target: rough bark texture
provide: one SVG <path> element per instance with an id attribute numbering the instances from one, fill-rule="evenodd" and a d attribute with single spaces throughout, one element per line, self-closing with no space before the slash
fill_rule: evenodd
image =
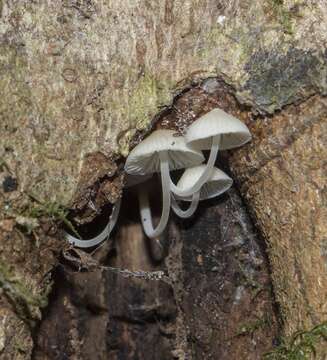
<path id="1" fill-rule="evenodd" d="M 74 209 L 74 220 L 78 223 L 88 223 L 117 199 L 122 189 L 122 156 L 160 119 L 159 126 L 182 130 L 196 117 L 216 105 L 244 119 L 255 136 L 252 144 L 226 158 L 257 227 L 267 246 L 276 298 L 280 306 L 285 334 L 321 322 L 326 316 L 327 294 L 325 177 L 326 141 L 326 71 L 327 8 L 324 0 L 297 1 L 293 0 L 218 1 L 214 0 L 167 1 L 48 1 L 0 0 L 0 244 L 0 279 L 1 289 L 0 356 L 4 359 L 27 359 L 31 357 L 36 324 L 46 303 L 51 286 L 50 272 L 56 262 L 56 256 L 65 245 L 57 230 L 57 223 L 66 218 L 65 205 Z M 182 239 L 171 247 L 166 265 L 170 281 L 176 275 L 168 269 L 178 267 L 183 270 L 176 284 L 168 285 L 163 281 L 132 280 L 100 271 L 67 275 L 66 283 L 59 287 L 41 329 L 35 356 L 44 356 L 51 346 L 62 346 L 62 351 L 71 351 L 70 358 L 92 357 L 91 349 L 106 349 L 98 353 L 100 360 L 117 340 L 117 354 L 123 348 L 139 350 L 136 346 L 143 340 L 136 337 L 135 343 L 129 343 L 140 330 L 138 316 L 149 316 L 149 348 L 159 340 L 160 349 L 177 357 L 189 352 L 196 358 L 215 356 L 237 356 L 237 346 L 215 347 L 224 340 L 207 317 L 216 312 L 220 329 L 224 318 L 216 306 L 207 314 L 206 283 L 213 297 L 219 294 L 212 289 L 212 273 L 201 263 L 209 250 L 206 242 L 198 243 L 196 231 L 201 235 L 214 219 L 224 215 L 224 206 L 218 204 L 205 215 L 201 228 L 201 218 L 186 230 L 173 230 L 170 237 Z M 138 248 L 117 248 L 116 265 L 146 270 L 158 268 L 142 258 L 142 245 Z M 124 323 L 124 303 L 120 304 L 120 287 L 125 289 L 131 302 L 134 294 L 149 292 L 149 298 L 136 300 L 135 306 L 146 305 L 142 315 L 128 313 Z M 42 331 L 51 328 L 50 320 L 55 320 L 54 306 L 61 308 L 67 323 L 58 318 L 58 336 L 45 345 Z M 228 309 L 236 290 L 242 285 L 236 277 L 221 295 Z M 206 305 L 191 304 L 187 297 L 175 293 L 179 288 L 195 299 L 203 296 Z M 258 339 L 264 342 L 259 351 L 267 349 L 274 330 L 267 337 L 260 329 Z M 186 275 L 191 266 L 190 274 L 205 284 L 198 289 Z M 252 298 L 246 285 L 239 310 Z M 208 341 L 199 333 L 203 327 L 210 328 L 212 339 Z M 86 339 L 98 331 L 102 334 L 96 343 L 89 344 Z M 254 356 L 261 356 L 244 340 L 243 347 Z M 75 333 L 81 317 L 85 320 L 84 332 Z M 233 318 L 229 316 L 227 334 L 234 333 Z M 163 295 L 167 309 L 158 309 L 157 302 Z M 169 330 L 160 328 L 160 321 L 173 327 L 171 340 Z M 166 111 L 175 96 L 181 94 L 173 109 Z M 65 325 L 71 333 L 66 344 L 63 332 Z M 103 296 L 93 297 L 95 282 Z M 216 248 L 215 236 L 208 234 L 208 241 Z M 264 303 L 271 304 L 269 298 L 259 301 L 259 313 Z M 85 281 L 89 281 L 84 294 L 80 289 Z M 266 270 L 257 275 L 261 280 L 267 276 Z M 248 321 L 244 313 L 236 322 Z M 128 256 L 134 258 L 129 263 L 122 261 Z M 192 320 L 191 312 L 202 315 Z M 187 247 L 187 237 L 195 247 Z M 105 318 L 112 324 L 104 328 Z M 199 248 L 199 257 L 191 253 Z M 107 340 L 108 329 L 113 332 Z M 220 272 L 216 279 L 224 279 Z"/>
<path id="2" fill-rule="evenodd" d="M 169 105 L 174 95 L 197 79 L 213 76 L 220 76 L 235 88 L 235 94 L 241 103 L 247 103 L 259 111 L 273 112 L 283 106 L 319 91 L 324 93 L 327 87 L 325 79 L 326 65 L 325 51 L 327 10 L 323 1 L 309 1 L 304 4 L 297 1 L 268 0 L 264 1 L 174 1 L 170 0 L 157 2 L 147 1 L 75 1 L 5 1 L 1 0 L 1 88 L 5 89 L 1 98 L 1 130 L 5 135 L 1 140 L 1 155 L 18 178 L 19 190 L 36 194 L 45 201 L 56 201 L 65 205 L 70 203 L 79 186 L 78 181 L 85 155 L 99 151 L 109 157 L 114 153 L 127 154 L 130 140 L 137 130 L 146 129 L 160 108 Z"/>
<path id="3" fill-rule="evenodd" d="M 258 122 L 252 129 L 255 138 L 253 145 L 241 153 L 247 160 L 247 167 L 239 168 L 240 158 L 232 160 L 234 172 L 242 184 L 241 189 L 249 203 L 258 227 L 262 232 L 267 242 L 276 298 L 280 305 L 287 333 L 293 333 L 299 328 L 307 328 L 326 318 L 327 306 L 326 226 L 327 214 L 325 191 L 326 181 L 327 138 L 326 133 L 327 102 L 324 98 L 314 97 L 298 106 L 290 106 L 272 120 Z"/>

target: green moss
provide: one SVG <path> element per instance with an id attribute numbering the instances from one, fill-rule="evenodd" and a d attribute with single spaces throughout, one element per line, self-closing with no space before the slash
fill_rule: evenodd
<path id="1" fill-rule="evenodd" d="M 217 45 L 218 41 L 217 41 L 220 37 L 222 33 L 221 28 L 217 26 L 213 26 L 211 30 L 209 31 L 207 36 L 206 39 L 207 43 L 208 43 L 215 46 Z"/>
<path id="2" fill-rule="evenodd" d="M 202 58 L 204 60 L 209 59 L 210 55 L 214 49 L 217 49 L 222 42 L 222 37 L 224 37 L 224 35 L 222 32 L 221 28 L 217 26 L 213 26 L 208 33 L 207 32 L 205 39 L 204 37 L 204 42 L 202 46 L 198 48 L 197 52 L 198 56 Z"/>
<path id="3" fill-rule="evenodd" d="M 165 83 L 159 81 L 154 77 L 148 74 L 143 75 L 137 83 L 137 86 L 133 92 L 129 103 L 130 109 L 130 117 L 132 121 L 136 124 L 136 128 L 144 128 L 144 121 L 148 122 L 148 116 L 151 115 L 157 111 L 158 107 L 168 103 L 170 99 L 170 93 L 169 89 Z"/>
<path id="4" fill-rule="evenodd" d="M 14 341 L 13 348 L 20 353 L 23 354 L 27 353 L 29 351 L 29 347 L 22 341 L 18 338 L 15 338 Z"/>
<path id="5" fill-rule="evenodd" d="M 282 340 L 281 345 L 275 348 L 275 349 L 264 355 L 264 359 L 269 360 L 308 360 L 316 357 L 319 345 L 323 342 L 325 346 L 327 343 L 327 321 L 326 321 L 318 325 L 307 331 L 299 331 L 294 334 L 289 340 Z"/>
<path id="6" fill-rule="evenodd" d="M 285 33 L 289 34 L 293 34 L 293 21 L 291 12 L 287 9 L 286 9 L 284 4 L 284 0 L 270 0 L 272 7 L 272 9 L 277 20 L 282 26 Z"/>
<path id="7" fill-rule="evenodd" d="M 252 322 L 245 323 L 240 325 L 239 329 L 236 335 L 239 336 L 250 335 L 252 336 L 257 330 L 266 328 L 271 327 L 271 318 L 267 316 L 263 316 L 265 317 L 256 320 Z"/>
<path id="8" fill-rule="evenodd" d="M 6 162 L 3 158 L 0 157 L 0 172 L 4 171 L 5 170 L 9 171 L 9 168 Z"/>
<path id="9" fill-rule="evenodd" d="M 13 304 L 17 312 L 22 319 L 32 324 L 33 324 L 35 320 L 40 318 L 40 308 L 47 306 L 48 302 L 47 296 L 50 290 L 50 282 L 49 285 L 42 294 L 37 294 L 32 287 L 25 283 L 23 279 L 16 274 L 4 263 L 0 263 L 0 286 L 8 298 Z"/>
<path id="10" fill-rule="evenodd" d="M 151 74 L 145 72 L 137 81 L 136 85 L 131 92 L 129 97 L 127 106 L 124 106 L 124 104 L 120 103 L 120 99 L 115 99 L 113 102 L 112 107 L 118 110 L 122 119 L 128 118 L 131 125 L 131 128 L 139 130 L 147 128 L 150 122 L 160 108 L 169 104 L 172 98 L 172 85 L 168 79 L 163 80 L 161 81 Z M 126 155 L 128 154 L 129 146 L 129 141 L 132 135 L 130 132 L 126 132 L 123 139 L 120 139 L 120 146 L 119 150 L 121 154 Z M 128 74 L 129 78 L 133 78 L 133 74 Z"/>
<path id="11" fill-rule="evenodd" d="M 34 195 L 29 195 L 31 200 L 28 207 L 23 211 L 22 215 L 28 218 L 37 219 L 44 217 L 49 218 L 50 221 L 55 221 L 63 223 L 79 238 L 81 238 L 77 231 L 73 225 L 69 220 L 67 216 L 68 216 L 69 211 L 59 204 L 55 202 L 42 202 Z M 26 229 L 27 231 L 30 229 Z"/>
<path id="12" fill-rule="evenodd" d="M 15 48 L 7 45 L 2 45 L 0 48 L 0 89 L 7 89 L 2 94 L 0 101 L 0 112 L 1 126 L 9 133 L 15 133 L 17 129 L 16 127 L 17 121 L 13 121 L 13 119 L 18 119 L 26 117 L 26 111 L 31 107 L 30 96 L 30 88 L 25 84 L 26 63 Z"/>
<path id="13" fill-rule="evenodd" d="M 223 44 L 224 51 L 223 58 L 227 59 L 231 59 L 242 64 L 247 62 L 251 55 L 254 45 L 248 32 L 248 29 L 244 29 L 239 27 L 231 27 L 226 30 L 220 26 L 216 25 L 209 31 L 206 37 L 203 45 L 198 51 L 199 56 L 205 60 L 210 59 L 213 55 L 213 54 L 217 53 L 217 49 L 221 49 Z M 215 75 L 212 71 L 208 76 Z M 241 72 L 241 66 L 240 69 Z"/>

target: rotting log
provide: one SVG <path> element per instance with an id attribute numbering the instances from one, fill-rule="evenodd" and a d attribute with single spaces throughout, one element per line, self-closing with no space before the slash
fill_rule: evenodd
<path id="1" fill-rule="evenodd" d="M 126 197 L 119 229 L 115 237 L 115 251 L 102 264 L 102 268 L 89 266 L 88 272 L 78 272 L 69 263 L 64 266 L 58 276 L 62 282 L 52 300 L 38 333 L 34 359 L 60 359 L 60 354 L 65 354 L 69 357 L 77 354 L 79 359 L 152 359 L 156 360 L 175 359 L 260 359 L 262 354 L 270 350 L 278 335 L 278 326 L 272 297 L 269 273 L 260 242 L 238 193 L 234 189 L 218 201 L 213 200 L 201 206 L 196 217 L 186 222 L 171 221 L 169 231 L 160 241 L 165 248 L 170 247 L 165 261 L 154 262 L 137 216 L 131 216 L 130 206 L 137 206 L 135 199 Z M 94 255 L 101 259 L 100 253 Z"/>
<path id="2" fill-rule="evenodd" d="M 111 1 L 0 1 L 0 186 L 0 281 L 3 292 L 1 296 L 0 349 L 2 358 L 29 359 L 32 352 L 35 327 L 46 304 L 51 285 L 50 272 L 56 264 L 57 253 L 65 246 L 56 225 L 66 217 L 65 207 L 72 207 L 77 223 L 87 223 L 95 217 L 107 201 L 114 203 L 122 188 L 121 164 L 131 145 L 137 143 L 157 120 L 164 126 L 180 129 L 205 110 L 218 105 L 240 117 L 249 125 L 254 135 L 254 143 L 232 155 L 229 159 L 235 179 L 258 229 L 267 244 L 276 298 L 280 306 L 285 334 L 321 322 L 326 316 L 326 216 L 324 207 L 324 144 L 326 77 L 326 30 L 327 9 L 323 0 L 300 2 L 293 0 L 216 1 L 212 0 L 194 1 Z M 185 100 L 182 113 L 173 109 L 165 114 L 176 95 Z M 218 78 L 218 82 L 214 79 L 197 86 L 207 77 Z"/>

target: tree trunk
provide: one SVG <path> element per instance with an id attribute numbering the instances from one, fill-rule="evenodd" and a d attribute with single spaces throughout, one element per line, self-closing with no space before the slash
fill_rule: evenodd
<path id="1" fill-rule="evenodd" d="M 275 345 L 279 336 L 290 336 L 297 330 L 310 328 L 326 320 L 327 288 L 326 211 L 324 191 L 326 171 L 326 35 L 327 8 L 323 0 L 300 2 L 293 0 L 218 1 L 214 0 L 167 1 L 23 1 L 0 0 L 0 240 L 0 300 L 0 359 L 258 359 Z M 72 222 L 84 236 L 97 233 L 123 190 L 123 163 L 131 148 L 157 127 L 174 129 L 182 133 L 192 120 L 217 106 L 242 119 L 249 127 L 254 140 L 243 148 L 220 156 L 218 165 L 231 172 L 235 181 L 233 189 L 222 198 L 204 203 L 190 221 L 180 221 L 172 216 L 167 233 L 152 245 L 144 236 L 138 218 L 135 194 L 124 191 L 123 207 L 117 229 L 111 240 L 93 254 L 68 248 L 62 236 L 62 225 Z M 149 184 L 156 200 L 159 183 Z"/>

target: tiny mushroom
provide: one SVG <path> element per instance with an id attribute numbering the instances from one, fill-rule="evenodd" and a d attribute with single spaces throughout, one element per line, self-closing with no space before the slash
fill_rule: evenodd
<path id="1" fill-rule="evenodd" d="M 188 201 L 188 198 L 187 200 L 181 197 L 176 196 L 172 192 L 171 197 L 171 206 L 176 215 L 182 218 L 187 218 L 192 216 L 196 210 L 198 206 L 198 204 L 200 200 L 200 191 L 198 191 L 192 196 L 191 201 L 191 205 L 185 210 L 182 209 L 177 202 L 175 196 L 177 197 L 177 200 Z M 179 181 L 177 186 L 183 189 L 183 187 L 180 183 L 180 181 Z M 193 180 L 190 185 L 188 186 L 192 186 L 193 182 Z"/>
<path id="2" fill-rule="evenodd" d="M 65 235 L 66 240 L 72 245 L 81 248 L 87 248 L 95 246 L 99 244 L 108 238 L 114 227 L 117 221 L 119 214 L 121 203 L 121 198 L 119 198 L 114 205 L 112 209 L 112 212 L 109 218 L 109 222 L 108 223 L 104 229 L 100 234 L 93 238 L 85 240 L 79 239 L 71 235 L 66 232 Z"/>
<path id="3" fill-rule="evenodd" d="M 125 170 L 128 174 L 137 175 L 144 175 L 156 172 L 161 172 L 162 194 L 162 211 L 161 218 L 155 230 L 152 223 L 151 208 L 150 210 L 148 195 L 145 189 L 141 189 L 139 195 L 141 219 L 145 233 L 149 238 L 154 238 L 160 235 L 167 225 L 170 209 L 171 200 L 170 187 L 170 170 L 185 168 L 197 165 L 203 162 L 204 158 L 202 152 L 193 148 L 185 143 L 184 137 L 180 136 L 176 136 L 176 132 L 172 130 L 156 130 L 148 137 L 134 148 L 130 153 L 125 164 Z"/>
<path id="4" fill-rule="evenodd" d="M 94 238 L 85 240 L 79 239 L 67 233 L 64 234 L 66 238 L 71 245 L 81 248 L 87 248 L 95 246 L 99 244 L 105 240 L 108 239 L 118 219 L 119 214 L 121 205 L 121 198 L 119 198 L 114 206 L 113 205 L 112 213 L 109 219 L 108 223 L 102 232 Z M 125 187 L 127 188 L 132 187 L 144 182 L 153 176 L 149 174 L 145 176 L 129 175 L 127 176 L 126 181 Z"/>
<path id="5" fill-rule="evenodd" d="M 192 123 L 189 127 L 186 133 L 185 138 L 186 143 L 194 148 L 201 150 L 210 150 L 209 158 L 205 169 L 197 181 L 190 185 L 189 189 L 182 189 L 171 182 L 171 189 L 173 193 L 182 197 L 191 195 L 200 190 L 201 186 L 205 183 L 210 176 L 211 170 L 214 166 L 219 149 L 224 150 L 240 146 L 251 140 L 251 135 L 246 125 L 236 118 L 217 108 L 212 110 Z"/>
<path id="6" fill-rule="evenodd" d="M 156 130 L 130 152 L 124 167 L 126 173 L 128 174 L 125 187 L 135 186 L 147 180 L 155 173 L 161 173 L 162 198 L 162 213 L 156 228 L 153 227 L 151 211 L 147 189 L 143 186 L 138 186 L 139 204 L 142 224 L 146 235 L 150 238 L 156 238 L 163 232 L 167 224 L 171 206 L 176 214 L 183 218 L 189 217 L 196 211 L 199 201 L 218 196 L 229 189 L 232 184 L 232 179 L 223 172 L 214 166 L 219 150 L 229 149 L 240 146 L 251 140 L 251 135 L 246 125 L 236 118 L 217 108 L 198 118 L 188 129 L 184 138 L 172 130 Z M 117 221 L 121 203 L 120 198 L 113 207 L 109 221 L 104 230 L 94 238 L 86 240 L 79 239 L 66 232 L 65 236 L 69 243 L 80 248 L 94 247 L 109 237 Z M 186 168 L 176 186 L 170 176 L 170 171 Z M 192 202 L 187 210 L 181 210 L 177 200 Z M 207 163 L 199 165 L 205 160 L 201 150 L 211 150 Z"/>
<path id="7" fill-rule="evenodd" d="M 200 190 L 196 193 L 198 201 L 209 199 L 220 195 L 228 190 L 232 186 L 233 180 L 226 174 L 221 170 L 214 166 L 211 170 L 209 179 L 204 183 Z M 180 217 L 185 218 L 190 217 L 195 211 L 199 202 L 195 203 L 192 196 L 185 197 L 180 197 L 176 196 L 176 199 L 172 194 L 172 208 L 175 213 Z M 190 188 L 202 175 L 206 169 L 206 165 L 200 165 L 186 169 L 182 176 L 178 182 L 177 186 L 182 190 Z M 188 210 L 184 211 L 180 208 L 176 200 L 180 200 L 189 202 L 192 201 L 192 204 Z"/>

